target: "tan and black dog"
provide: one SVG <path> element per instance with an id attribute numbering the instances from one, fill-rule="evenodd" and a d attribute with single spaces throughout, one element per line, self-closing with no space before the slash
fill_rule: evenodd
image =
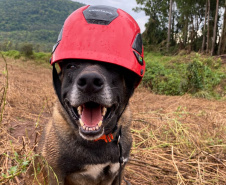
<path id="1" fill-rule="evenodd" d="M 45 184 L 54 185 L 116 185 L 121 184 L 124 169 L 129 157 L 132 141 L 130 129 L 131 119 L 128 103 L 135 89 L 143 77 L 145 69 L 145 62 L 143 59 L 143 51 L 142 40 L 139 26 L 131 16 L 122 10 L 112 7 L 101 5 L 91 6 L 87 5 L 76 10 L 66 19 L 59 35 L 56 43 L 53 48 L 50 62 L 53 66 L 53 83 L 58 99 L 54 108 L 52 120 L 45 126 L 43 135 L 38 148 L 40 155 L 40 163 L 44 158 L 44 176 Z M 59 64 L 60 68 L 60 72 L 58 74 L 54 64 Z"/>
<path id="2" fill-rule="evenodd" d="M 140 79 L 135 73 L 117 65 L 99 62 L 84 60 L 65 60 L 60 63 L 61 73 L 57 73 L 54 66 L 53 73 L 54 86 L 58 99 L 54 107 L 53 116 L 52 120 L 46 125 L 44 131 L 39 147 L 39 151 L 48 163 L 49 169 L 46 167 L 45 177 L 46 184 L 54 185 L 58 184 L 65 185 L 115 185 L 120 183 L 120 178 L 126 163 L 128 161 L 132 140 L 130 129 L 131 120 L 128 102 L 134 91 Z M 119 158 L 122 163 L 120 168 Z"/>

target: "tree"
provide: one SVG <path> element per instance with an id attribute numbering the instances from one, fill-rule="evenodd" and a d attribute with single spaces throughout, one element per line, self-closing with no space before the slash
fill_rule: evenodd
<path id="1" fill-rule="evenodd" d="M 155 49 L 157 45 L 167 40 L 167 29 L 166 24 L 167 26 L 168 8 L 168 0 L 136 0 L 138 5 L 142 5 L 139 7 L 137 7 L 132 10 L 137 11 L 135 12 L 144 11 L 147 16 L 149 16 L 149 20 L 147 24 L 145 25 L 146 29 L 144 33 L 143 32 L 144 44 L 151 45 L 155 45 Z"/>
<path id="2" fill-rule="evenodd" d="M 216 11 L 215 16 L 214 27 L 213 34 L 212 45 L 211 54 L 213 57 L 214 53 L 214 52 L 216 40 L 217 25 L 218 12 L 219 4 L 219 0 L 216 0 Z"/>
<path id="3" fill-rule="evenodd" d="M 209 53 L 209 45 L 210 31 L 210 0 L 208 0 L 208 8 L 207 15 L 208 13 L 207 27 L 207 43 L 206 52 Z"/>
<path id="4" fill-rule="evenodd" d="M 169 13 L 168 28 L 167 44 L 167 51 L 169 51 L 170 41 L 171 30 L 171 26 L 172 12 L 172 0 L 170 0 Z"/>
<path id="5" fill-rule="evenodd" d="M 207 10 L 208 6 L 207 8 L 208 4 L 208 0 L 206 0 L 205 16 L 204 21 L 203 35 L 202 49 L 202 52 L 204 52 L 206 41 L 206 24 L 207 14 Z"/>
<path id="6" fill-rule="evenodd" d="M 222 29 L 220 40 L 218 51 L 218 55 L 223 54 L 225 54 L 226 52 L 226 0 L 225 0 L 224 9 L 224 14 L 223 18 L 224 16 L 223 20 Z"/>

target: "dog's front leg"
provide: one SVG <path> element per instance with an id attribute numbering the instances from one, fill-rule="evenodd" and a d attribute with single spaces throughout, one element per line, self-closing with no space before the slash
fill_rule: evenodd
<path id="1" fill-rule="evenodd" d="M 62 185 L 66 184 L 64 183 L 65 179 L 65 175 L 64 175 L 59 171 L 61 170 L 56 170 L 52 168 L 48 167 L 47 166 L 44 172 L 44 176 L 45 184 L 50 185 Z"/>

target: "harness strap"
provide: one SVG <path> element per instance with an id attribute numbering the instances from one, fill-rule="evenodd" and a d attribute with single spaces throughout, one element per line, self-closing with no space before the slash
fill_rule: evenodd
<path id="1" fill-rule="evenodd" d="M 122 171 L 122 166 L 124 163 L 124 157 L 122 155 L 122 146 L 120 141 L 121 139 L 121 130 L 122 126 L 120 126 L 118 134 L 117 143 L 117 144 L 119 151 L 119 161 L 120 165 L 119 174 L 119 185 L 121 185 L 121 181 Z"/>
<path id="2" fill-rule="evenodd" d="M 122 146 L 120 142 L 118 143 L 119 151 L 119 161 L 120 165 L 119 174 L 119 185 L 121 185 L 121 181 L 122 171 L 122 166 L 124 162 L 123 160 L 124 158 L 122 156 Z"/>
<path id="3" fill-rule="evenodd" d="M 121 130 L 122 126 L 120 126 L 118 134 L 117 143 L 119 150 L 119 161 L 120 165 L 119 174 L 119 185 L 121 185 L 121 181 L 122 179 L 121 180 L 122 174 L 122 168 L 125 162 L 125 160 L 123 156 L 122 147 L 120 140 L 121 140 Z M 127 185 L 131 185 L 131 183 L 123 178 L 123 179 Z"/>

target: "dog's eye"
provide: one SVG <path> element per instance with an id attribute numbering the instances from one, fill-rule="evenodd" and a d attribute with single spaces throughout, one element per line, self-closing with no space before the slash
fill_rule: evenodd
<path id="1" fill-rule="evenodd" d="M 67 69 L 75 69 L 76 67 L 76 66 L 72 64 L 68 64 L 67 67 Z"/>

